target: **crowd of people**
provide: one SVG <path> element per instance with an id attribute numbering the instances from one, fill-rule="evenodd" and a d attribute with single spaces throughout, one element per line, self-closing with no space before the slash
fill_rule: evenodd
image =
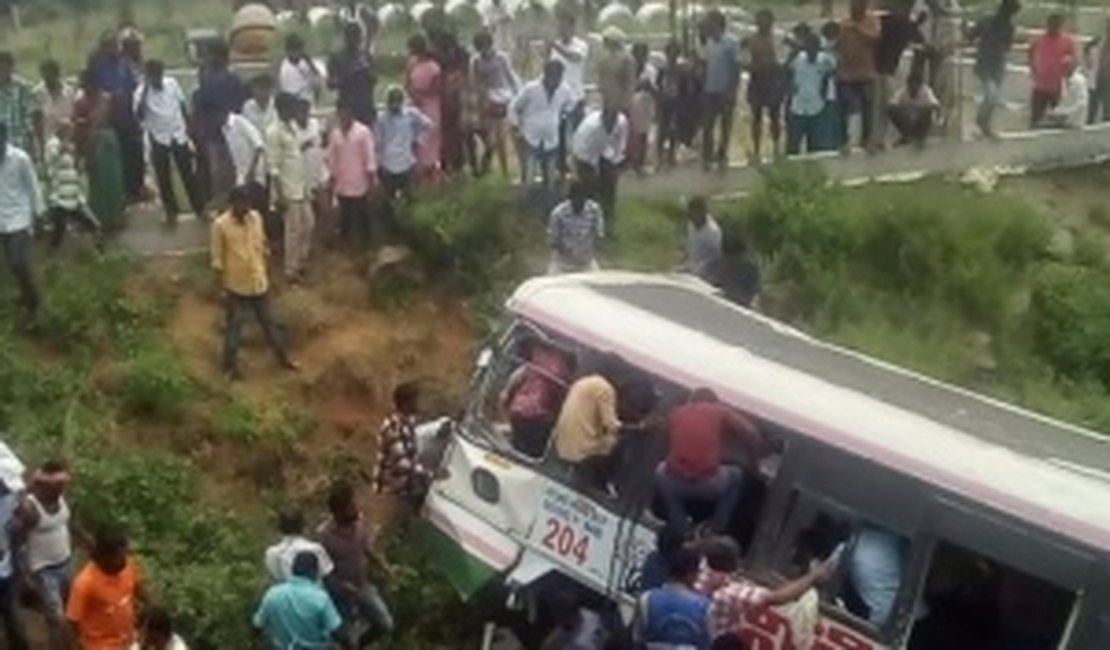
<path id="1" fill-rule="evenodd" d="M 0 241 L 19 290 L 26 323 L 33 325 L 40 300 L 30 267 L 31 232 L 37 218 L 50 224 L 52 246 L 60 246 L 69 225 L 100 234 L 120 228 L 127 205 L 153 197 L 145 181 L 150 168 L 169 228 L 182 212 L 179 192 L 198 218 L 215 217 L 228 206 L 232 188 L 242 188 L 261 220 L 268 250 L 282 250 L 285 278 L 293 284 L 305 279 L 313 249 L 323 238 L 361 247 L 378 238 L 417 185 L 436 185 L 452 175 L 487 175 L 493 167 L 527 187 L 545 217 L 552 247 L 551 272 L 594 269 L 596 242 L 614 228 L 618 179 L 623 171 L 663 170 L 677 163 L 679 148 L 699 149 L 704 168 L 726 166 L 735 146 L 732 127 L 745 74 L 752 157 L 849 148 L 852 141 L 872 152 L 889 146 L 888 124 L 901 143 L 923 146 L 936 125 L 955 119 L 936 85 L 945 57 L 933 38 L 944 15 L 940 3 L 888 0 L 876 11 L 865 0 L 852 0 L 846 17 L 817 26 L 802 23 L 780 30 L 770 9 L 756 12 L 754 32 L 739 38 L 719 9 L 703 13 L 687 46 L 672 38 L 658 55 L 612 26 L 602 31 L 600 52 L 591 47 L 573 11 L 559 9 L 538 77 L 521 81 L 509 13 L 489 12 L 487 26 L 464 45 L 447 23 L 432 21 L 410 39 L 401 82 L 377 93 L 379 72 L 373 44 L 380 28 L 372 12 L 348 11 L 339 46 L 319 65 L 300 34 L 288 34 L 274 72 L 243 77 L 229 65 L 229 46 L 218 42 L 205 49 L 195 91 L 188 95 L 160 60 L 144 56 L 142 36 L 133 28 L 105 35 L 74 86 L 54 60 L 40 64 L 41 83 L 33 87 L 15 74 L 12 54 L 0 51 Z M 1103 38 L 1092 41 L 1081 51 L 1055 13 L 1030 46 L 1030 126 L 1074 126 L 1103 117 L 1110 71 Z M 983 134 L 992 137 L 1019 6 L 1016 0 L 1002 0 L 995 12 L 964 30 L 976 48 L 975 69 L 984 97 L 976 120 Z M 715 236 L 711 217 L 696 250 Z M 336 99 L 334 111 L 325 110 L 328 89 Z M 213 232 L 228 241 L 227 220 Z M 556 187 L 567 187 L 566 201 L 556 201 Z M 248 299 L 266 294 L 258 280 Z M 45 199 L 39 189 L 40 175 L 49 183 Z"/>
<path id="2" fill-rule="evenodd" d="M 174 628 L 174 615 L 162 606 L 146 579 L 122 529 L 106 522 L 113 513 L 73 513 L 66 497 L 75 478 L 64 460 L 50 460 L 30 472 L 7 445 L 0 441 L 0 642 L 11 650 L 30 650 L 25 606 L 41 614 L 44 650 L 187 650 L 187 644 Z M 278 541 L 266 549 L 259 565 L 269 582 L 252 621 L 271 648 L 364 648 L 393 631 L 394 623 L 390 609 L 371 577 L 373 568 L 387 577 L 392 569 L 374 552 L 375 525 L 360 509 L 354 485 L 338 480 L 328 488 L 325 520 L 310 528 L 302 511 L 292 509 L 277 516 Z M 374 492 L 396 499 L 404 507 L 421 499 L 432 476 L 417 454 L 416 431 L 420 389 L 415 383 L 402 383 L 393 391 L 394 410 L 382 423 L 374 472 Z M 90 521 L 98 522 L 91 533 L 86 528 Z M 79 557 L 88 559 L 76 572 Z"/>

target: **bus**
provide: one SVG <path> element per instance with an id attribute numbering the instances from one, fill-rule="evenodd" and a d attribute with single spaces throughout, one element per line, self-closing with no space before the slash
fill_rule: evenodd
<path id="1" fill-rule="evenodd" d="M 1037 648 L 1095 650 L 1110 649 L 1110 439 L 818 340 L 770 318 L 728 302 L 714 288 L 689 277 L 600 272 L 530 279 L 507 300 L 507 322 L 479 357 L 466 410 L 449 437 L 422 512 L 443 570 L 464 597 L 496 584 L 516 603 L 528 601 L 532 587 L 556 575 L 618 606 L 626 617 L 634 608 L 641 565 L 663 523 L 650 478 L 665 449 L 643 444 L 619 462 L 613 489 L 602 491 L 577 488 L 549 446 L 538 455 L 521 453 L 501 409 L 502 392 L 521 363 L 520 341 L 541 340 L 577 358 L 579 376 L 598 358 L 615 356 L 653 383 L 659 395 L 657 419 L 693 389 L 704 387 L 756 422 L 774 450 L 747 479 L 733 529 L 744 550 L 745 577 L 770 587 L 794 575 L 820 545 L 837 553 L 835 576 L 821 587 L 811 637 L 802 639 L 784 612 L 772 607 L 746 613 L 744 634 L 750 648 L 761 650 L 825 650 Z M 885 589 L 876 599 L 876 572 Z"/>

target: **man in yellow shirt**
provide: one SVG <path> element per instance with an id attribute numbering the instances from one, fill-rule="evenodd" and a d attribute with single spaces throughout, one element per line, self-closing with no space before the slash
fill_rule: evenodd
<path id="1" fill-rule="evenodd" d="M 298 366 L 289 356 L 271 312 L 269 298 L 269 285 L 266 266 L 267 246 L 261 215 L 251 209 L 251 192 L 243 185 L 231 190 L 229 211 L 218 217 L 212 226 L 210 248 L 212 268 L 219 274 L 224 296 L 226 312 L 226 324 L 223 357 L 224 369 L 232 379 L 242 378 L 238 363 L 238 349 L 240 345 L 243 314 L 248 308 L 253 311 L 278 361 L 285 369 L 296 370 Z"/>
<path id="2" fill-rule="evenodd" d="M 621 426 L 617 411 L 617 383 L 618 368 L 615 361 L 607 361 L 599 372 L 582 377 L 573 383 L 568 391 L 554 429 L 555 449 L 559 459 L 573 466 L 575 476 L 584 484 L 601 487 L 608 481 L 609 457 L 617 443 L 619 430 Z"/>

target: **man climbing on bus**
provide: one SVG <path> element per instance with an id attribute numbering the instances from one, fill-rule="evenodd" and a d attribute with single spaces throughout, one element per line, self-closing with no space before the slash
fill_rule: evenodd
<path id="1" fill-rule="evenodd" d="M 668 425 L 669 451 L 666 459 L 656 470 L 656 490 L 664 505 L 669 523 L 683 530 L 690 526 L 688 504 L 692 500 L 713 502 L 713 513 L 708 522 L 709 529 L 716 534 L 724 532 L 741 496 L 745 472 L 756 472 L 759 459 L 766 453 L 767 445 L 755 425 L 749 420 L 721 403 L 713 391 L 705 387 L 694 390 L 687 403 L 676 408 L 671 412 Z M 725 433 L 734 434 L 744 447 L 745 469 L 722 463 Z"/>
<path id="2" fill-rule="evenodd" d="M 772 589 L 766 588 L 738 577 L 741 566 L 741 548 L 736 541 L 728 537 L 713 537 L 705 540 L 699 544 L 705 559 L 696 587 L 698 591 L 710 598 L 710 633 L 714 640 L 728 635 L 741 636 L 745 615 L 754 609 L 792 605 L 789 610 L 781 612 L 788 622 L 795 647 L 811 647 L 805 640 L 812 641 L 816 633 L 815 625 L 819 618 L 819 600 L 816 592 L 810 593 L 812 588 L 829 580 L 836 568 L 836 560 L 813 561 L 804 575 Z"/>

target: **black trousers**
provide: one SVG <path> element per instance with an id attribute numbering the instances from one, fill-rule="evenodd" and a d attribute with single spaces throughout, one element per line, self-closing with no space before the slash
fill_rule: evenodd
<path id="1" fill-rule="evenodd" d="M 1056 107 L 1059 101 L 1060 97 L 1059 93 L 1054 93 L 1037 90 L 1034 89 L 1031 94 L 1030 117 L 1030 128 L 1034 128 L 1038 127 L 1049 109 Z"/>
<path id="2" fill-rule="evenodd" d="M 170 145 L 162 145 L 151 140 L 151 162 L 154 170 L 159 191 L 169 224 L 175 223 L 180 212 L 171 174 L 171 163 L 176 166 L 185 188 L 190 206 L 199 219 L 204 217 L 203 204 L 194 168 L 193 154 L 185 143 L 174 143 Z"/>
<path id="3" fill-rule="evenodd" d="M 727 163 L 728 152 L 730 144 L 736 100 L 735 96 L 724 93 L 705 93 L 704 97 L 705 117 L 703 128 L 703 140 L 702 163 L 707 166 L 714 163 L 721 164 Z M 719 125 L 720 138 L 715 147 L 715 136 Z"/>
<path id="4" fill-rule="evenodd" d="M 371 224 L 370 205 L 368 195 L 354 197 L 338 196 L 339 226 L 340 235 L 343 245 L 363 247 L 370 241 L 373 229 Z"/>
<path id="5" fill-rule="evenodd" d="M 50 241 L 52 249 L 58 249 L 63 242 L 68 225 L 71 221 L 87 232 L 94 233 L 99 231 L 101 227 L 95 216 L 87 206 L 82 206 L 73 209 L 54 206 L 49 209 L 48 215 L 52 225 Z"/>
<path id="6" fill-rule="evenodd" d="M 932 125 L 932 110 L 905 106 L 891 105 L 888 109 L 887 114 L 891 123 L 899 133 L 901 140 L 918 143 L 923 142 L 927 137 Z"/>
<path id="7" fill-rule="evenodd" d="M 22 623 L 19 619 L 16 579 L 14 575 L 6 579 L 0 581 L 0 616 L 7 643 L 0 646 L 9 650 L 28 650 L 29 646 Z"/>
<path id="8" fill-rule="evenodd" d="M 617 186 L 619 175 L 619 167 L 602 158 L 596 166 L 576 159 L 576 169 L 579 179 L 586 184 L 591 199 L 597 201 L 603 211 L 607 224 L 607 229 L 611 229 L 616 220 L 615 205 Z"/>
<path id="9" fill-rule="evenodd" d="M 246 296 L 227 291 L 225 299 L 225 326 L 223 364 L 225 371 L 238 371 L 238 356 L 241 340 L 243 321 L 246 311 L 252 311 L 262 329 L 268 344 L 278 360 L 283 363 L 288 363 L 289 359 L 281 333 L 273 316 L 268 293 L 255 296 Z"/>
<path id="10" fill-rule="evenodd" d="M 36 314 L 40 303 L 39 294 L 31 272 L 31 259 L 32 237 L 30 228 L 10 233 L 0 233 L 0 247 L 3 251 L 9 271 L 15 279 L 19 290 L 19 304 L 30 314 Z"/>
<path id="11" fill-rule="evenodd" d="M 143 131 L 134 116 L 116 117 L 113 127 L 119 143 L 121 168 L 123 173 L 125 194 L 129 200 L 136 201 L 141 198 L 144 182 L 144 160 Z M 118 101 L 132 102 L 130 96 Z"/>

